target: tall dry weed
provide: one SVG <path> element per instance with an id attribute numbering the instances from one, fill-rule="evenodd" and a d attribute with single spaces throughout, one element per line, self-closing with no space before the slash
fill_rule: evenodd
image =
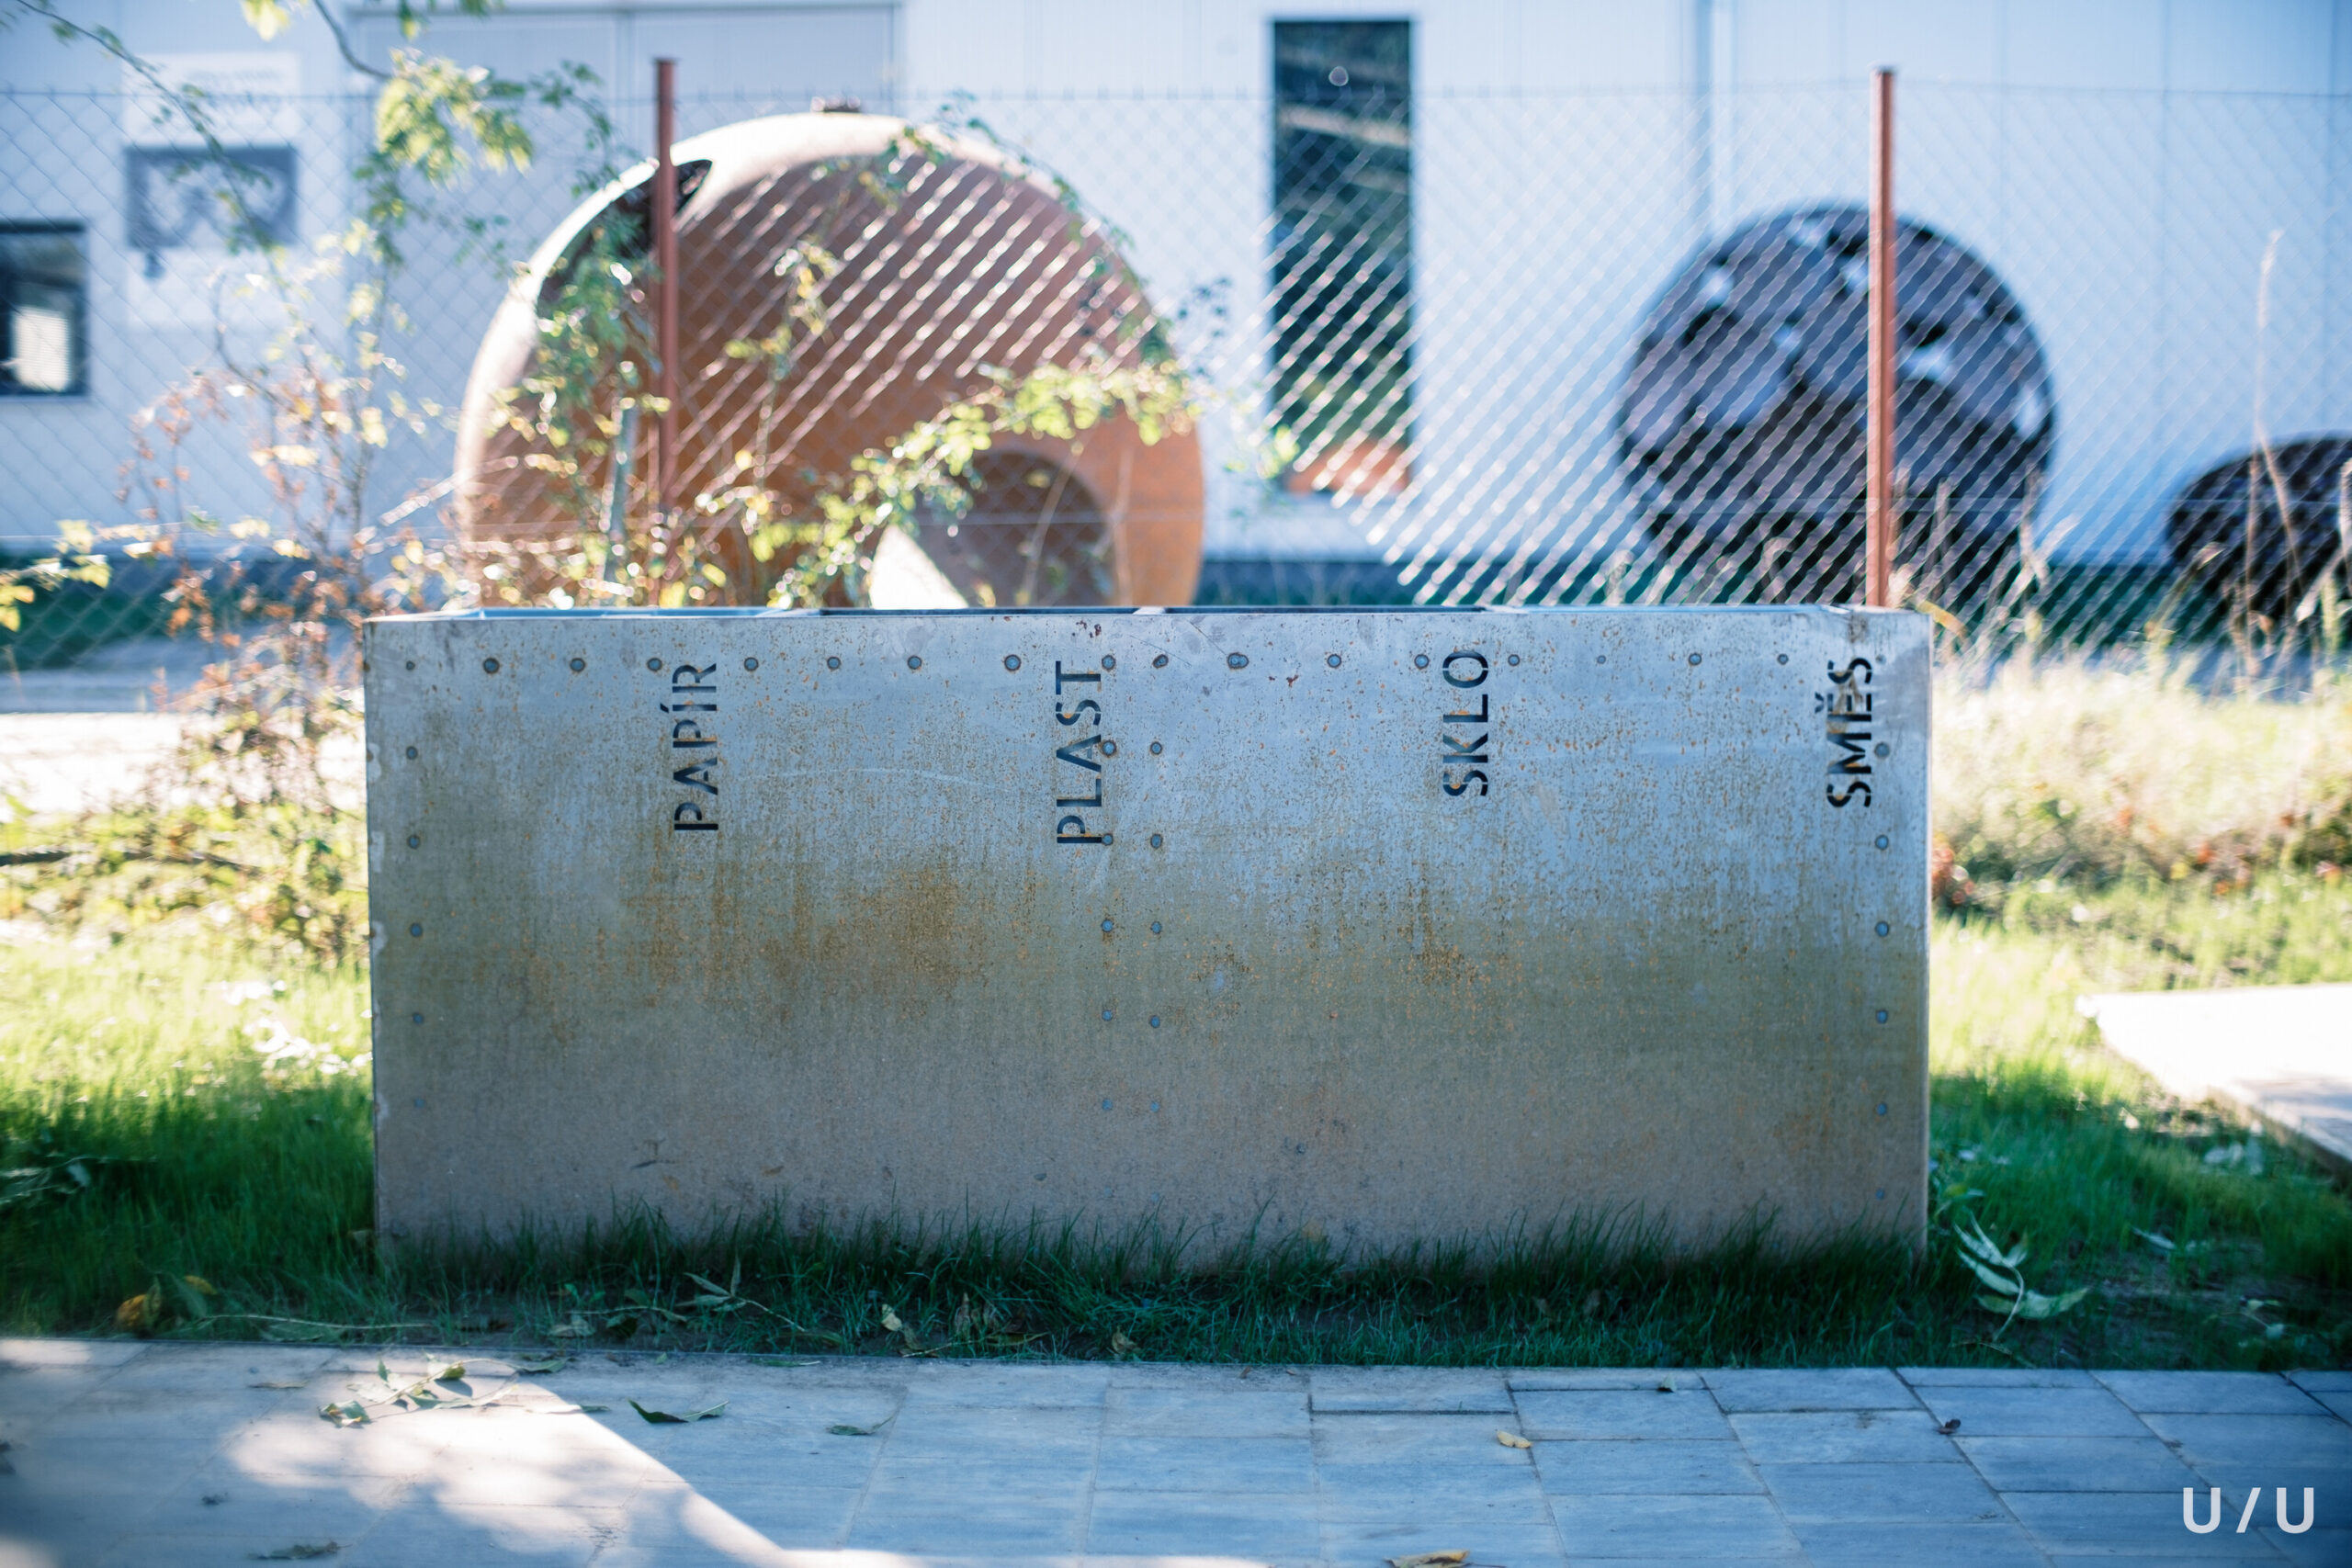
<path id="1" fill-rule="evenodd" d="M 2352 859 L 2352 687 L 2328 680 L 2293 701 L 2205 692 L 2157 663 L 2128 668 L 2076 660 L 2017 659 L 1986 679 L 1953 671 L 1938 682 L 1933 782 L 1939 862 L 1939 890 L 1959 903 L 1971 879 L 1981 888 L 2046 876 L 2103 882 L 2137 876 L 2177 881 L 2200 876 L 2226 888 L 2265 863 L 2318 865 L 2326 873 Z"/>

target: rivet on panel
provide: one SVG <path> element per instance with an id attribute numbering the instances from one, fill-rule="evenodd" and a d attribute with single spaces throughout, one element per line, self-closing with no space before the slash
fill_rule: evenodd
<path id="1" fill-rule="evenodd" d="M 1156 1029 L 1161 1027 L 1161 1021 L 1158 1015 L 1152 1015 L 1149 1020 L 1149 1027 Z M 1158 1102 L 1153 1102 L 1152 1110 L 1156 1111 L 1159 1109 Z"/>
<path id="2" fill-rule="evenodd" d="M 1878 1010 L 1875 1014 L 1876 1021 L 1882 1024 L 1888 1022 L 1890 1015 L 1887 1010 Z"/>
<path id="3" fill-rule="evenodd" d="M 909 656 L 906 661 L 909 671 L 917 671 L 922 668 L 922 660 L 920 656 Z"/>
<path id="4" fill-rule="evenodd" d="M 1336 669 L 1340 667 L 1342 663 L 1341 656 L 1336 653 L 1327 655 L 1327 666 Z"/>
<path id="5" fill-rule="evenodd" d="M 1517 667 L 1521 662 L 1521 656 L 1515 654 L 1508 655 L 1507 663 L 1510 666 Z"/>
<path id="6" fill-rule="evenodd" d="M 1115 669 L 1117 661 L 1114 655 L 1105 654 L 1101 660 L 1102 668 L 1107 671 Z"/>
<path id="7" fill-rule="evenodd" d="M 1161 922 L 1155 920 L 1150 923 L 1149 930 L 1154 934 L 1159 934 L 1162 930 Z"/>
<path id="8" fill-rule="evenodd" d="M 1005 657 L 1003 660 L 1003 667 L 1009 671 L 1016 671 L 1022 667 L 1022 660 L 1016 653 Z"/>
<path id="9" fill-rule="evenodd" d="M 1229 669 L 1238 670 L 1245 668 L 1249 662 L 1248 655 L 1238 652 L 1232 652 L 1227 655 L 1227 661 Z"/>
<path id="10" fill-rule="evenodd" d="M 1425 654 L 1416 654 L 1413 662 L 1416 669 L 1425 669 L 1429 667 L 1430 661 L 1429 656 Z"/>
<path id="11" fill-rule="evenodd" d="M 1876 1190 L 1876 1198 L 1883 1201 L 1886 1195 L 1885 1190 L 1882 1189 Z"/>
<path id="12" fill-rule="evenodd" d="M 1107 757 L 1115 756 L 1118 749 L 1115 740 L 1106 739 L 1102 743 L 1102 749 L 1103 755 Z"/>
<path id="13" fill-rule="evenodd" d="M 1102 1010 L 1102 1017 L 1104 1021 L 1109 1021 L 1113 1020 L 1114 1014 L 1112 1010 L 1106 1009 Z"/>
<path id="14" fill-rule="evenodd" d="M 759 667 L 759 660 L 755 657 L 746 657 L 742 661 L 744 670 L 748 672 L 756 671 Z"/>
<path id="15" fill-rule="evenodd" d="M 413 746 L 405 748 L 405 757 L 410 760 L 415 760 L 418 756 L 418 750 Z"/>
<path id="16" fill-rule="evenodd" d="M 1595 661 L 1596 665 L 1605 665 L 1607 660 L 1605 654 L 1596 655 Z"/>
<path id="17" fill-rule="evenodd" d="M 412 1013 L 412 1023 L 417 1025 L 422 1025 L 424 1021 L 424 1015 L 420 1012 Z"/>
<path id="18" fill-rule="evenodd" d="M 1883 1116 L 1888 1114 L 1888 1107 L 1886 1103 L 1881 1101 L 1876 1108 L 1876 1114 Z"/>
<path id="19" fill-rule="evenodd" d="M 1154 741 L 1149 744 L 1148 750 L 1151 755 L 1162 755 L 1163 749 L 1162 744 L 1158 741 Z"/>
<path id="20" fill-rule="evenodd" d="M 1156 669 L 1167 667 L 1169 660 L 1169 656 L 1163 653 L 1155 657 L 1152 662 L 1152 667 Z"/>
<path id="21" fill-rule="evenodd" d="M 830 656 L 825 660 L 826 667 L 829 671 L 838 671 L 841 667 L 841 660 L 838 656 Z"/>
<path id="22" fill-rule="evenodd" d="M 1101 928 L 1103 932 L 1108 933 L 1114 930 L 1114 922 L 1109 919 L 1105 919 L 1102 923 Z"/>
<path id="23" fill-rule="evenodd" d="M 1107 831 L 1102 835 L 1103 844 L 1107 847 L 1112 845 L 1114 840 L 1114 835 Z"/>
<path id="24" fill-rule="evenodd" d="M 649 658 L 646 663 L 646 668 L 650 671 L 659 672 L 663 667 L 662 660 L 657 658 Z"/>
<path id="25" fill-rule="evenodd" d="M 1110 1099 L 1104 1099 L 1102 1102 L 1102 1109 L 1106 1111 L 1111 1111 L 1114 1107 L 1114 1101 Z"/>
<path id="26" fill-rule="evenodd" d="M 414 671 L 416 667 L 414 660 L 405 660 L 405 669 L 411 671 Z"/>
<path id="27" fill-rule="evenodd" d="M 1882 937 L 1889 936 L 1891 929 L 1889 924 L 1884 921 L 1879 921 L 1875 927 L 1876 934 Z"/>
<path id="28" fill-rule="evenodd" d="M 1889 847 L 1890 840 L 1888 836 L 1882 834 L 1875 839 L 1875 847 L 1883 851 Z"/>
<path id="29" fill-rule="evenodd" d="M 412 923 L 409 929 L 412 938 L 421 938 L 424 929 L 421 923 Z"/>
<path id="30" fill-rule="evenodd" d="M 585 660 L 579 657 L 573 657 L 569 661 L 569 668 L 575 673 L 583 671 L 585 668 Z"/>
<path id="31" fill-rule="evenodd" d="M 1883 742 L 1879 742 L 1874 749 L 1875 754 L 1882 758 L 1887 757 L 1891 751 L 1890 744 Z"/>
<path id="32" fill-rule="evenodd" d="M 407 846 L 413 849 L 420 846 L 421 840 L 419 835 L 412 834 L 407 837 Z"/>
<path id="33" fill-rule="evenodd" d="M 1789 655 L 1782 653 L 1777 656 L 1777 662 L 1781 665 L 1786 665 L 1789 661 Z"/>
<path id="34" fill-rule="evenodd" d="M 1693 652 L 1688 656 L 1688 663 L 1694 667 L 1700 665 L 1702 660 L 1702 655 Z"/>
<path id="35" fill-rule="evenodd" d="M 1156 832 L 1151 834 L 1148 840 L 1150 847 L 1157 849 L 1163 847 L 1163 838 L 1161 834 Z"/>
<path id="36" fill-rule="evenodd" d="M 485 673 L 493 674 L 497 673 L 500 668 L 500 661 L 494 658 L 485 658 L 482 661 L 482 668 Z"/>

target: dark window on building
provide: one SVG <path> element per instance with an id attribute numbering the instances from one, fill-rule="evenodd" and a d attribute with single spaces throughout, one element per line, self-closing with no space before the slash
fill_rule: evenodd
<path id="1" fill-rule="evenodd" d="M 84 228 L 76 223 L 0 223 L 0 397 L 77 396 L 85 390 L 85 332 L 87 307 L 87 271 Z"/>
<path id="2" fill-rule="evenodd" d="M 1288 483 L 1293 491 L 1362 496 L 1401 491 L 1409 477 L 1411 298 L 1411 24 L 1404 21 L 1274 22 L 1273 227 L 1272 247 L 1273 414 L 1301 446 Z"/>

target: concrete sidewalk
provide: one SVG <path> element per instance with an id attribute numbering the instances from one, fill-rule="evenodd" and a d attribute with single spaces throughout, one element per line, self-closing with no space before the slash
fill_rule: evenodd
<path id="1" fill-rule="evenodd" d="M 1373 1565 L 1413 1553 L 1461 1551 L 1483 1565 L 1709 1560 L 1794 1564 L 2046 1564 L 2081 1558 L 2352 1564 L 2352 1374 L 2093 1373 L 2025 1371 L 1520 1371 L 823 1359 L 780 1366 L 740 1358 L 581 1354 L 559 1372 L 518 1379 L 498 1359 L 466 1352 L 467 1379 L 438 1393 L 490 1403 L 419 1411 L 376 1404 L 365 1426 L 330 1426 L 320 1406 L 382 1394 L 375 1352 L 275 1346 L 0 1340 L 0 1565 L 182 1565 L 319 1559 L 347 1568 L 379 1564 L 888 1564 L 1166 1562 Z M 2194 1488 L 2201 1523 L 2221 1487 L 2224 1518 L 2207 1535 L 2183 1528 L 2183 1488 Z M 414 1380 L 450 1359 L 404 1349 L 388 1358 L 396 1382 Z M 680 1415 L 727 1402 L 714 1419 L 650 1426 L 628 1401 Z M 2313 1488 L 2315 1529 L 2280 1530 L 2275 1489 L 2286 1487 L 2293 1523 Z M 2235 1529 L 2254 1487 L 2265 1489 L 2245 1533 Z"/>

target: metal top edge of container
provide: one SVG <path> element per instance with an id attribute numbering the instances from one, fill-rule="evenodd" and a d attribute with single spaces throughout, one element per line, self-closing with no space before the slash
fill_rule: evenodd
<path id="1" fill-rule="evenodd" d="M 591 618 L 732 618 L 736 619 L 949 617 L 999 619 L 1147 615 L 1220 616 L 1249 615 L 1757 615 L 1815 614 L 1917 617 L 1917 611 L 1871 608 L 1858 604 L 1808 603 L 1786 604 L 1714 605 L 1383 605 L 1254 606 L 1250 605 L 981 607 L 931 609 L 704 607 L 580 606 L 570 608 L 492 608 L 427 612 L 372 617 L 372 622 L 469 621 Z"/>

